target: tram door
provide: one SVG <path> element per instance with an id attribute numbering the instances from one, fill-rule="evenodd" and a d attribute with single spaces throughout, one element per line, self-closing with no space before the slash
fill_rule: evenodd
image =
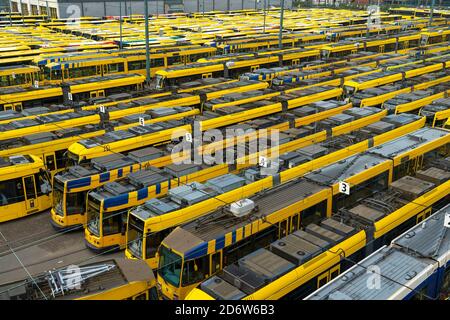
<path id="1" fill-rule="evenodd" d="M 23 178 L 23 182 L 25 194 L 26 210 L 28 212 L 36 211 L 37 207 L 37 198 L 36 194 L 35 177 L 32 175 L 24 177 Z"/>
<path id="2" fill-rule="evenodd" d="M 288 235 L 289 229 L 289 220 L 290 220 L 289 218 L 285 220 L 279 222 L 279 230 L 278 239 L 280 239 Z"/>
<path id="3" fill-rule="evenodd" d="M 62 78 L 63 82 L 65 79 L 66 81 L 70 80 L 69 77 L 69 71 L 70 70 L 66 69 L 64 70 L 63 71 L 63 80 Z"/>

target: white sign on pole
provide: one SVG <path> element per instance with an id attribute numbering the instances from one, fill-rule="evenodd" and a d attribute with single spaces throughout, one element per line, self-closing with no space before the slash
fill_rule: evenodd
<path id="1" fill-rule="evenodd" d="M 101 113 L 105 113 L 106 111 L 105 106 L 104 105 L 100 105 L 99 108 L 99 109 Z"/>
<path id="2" fill-rule="evenodd" d="M 34 86 L 35 88 L 39 88 L 39 81 L 37 80 L 34 81 Z"/>
<path id="3" fill-rule="evenodd" d="M 346 182 L 342 181 L 340 181 L 339 184 L 339 192 L 342 193 L 347 194 L 345 195 L 350 195 L 350 184 Z"/>
<path id="4" fill-rule="evenodd" d="M 145 126 L 145 119 L 143 117 L 139 117 L 139 122 L 140 126 Z"/>
<path id="5" fill-rule="evenodd" d="M 450 228 L 450 213 L 446 213 L 445 216 L 444 221 L 444 225 L 445 227 Z"/>
<path id="6" fill-rule="evenodd" d="M 73 97 L 71 93 L 69 91 L 68 96 L 68 100 L 72 101 L 73 99 Z"/>
<path id="7" fill-rule="evenodd" d="M 266 157 L 260 156 L 259 159 L 259 165 L 262 167 L 267 168 L 268 166 L 268 161 Z"/>
<path id="8" fill-rule="evenodd" d="M 192 137 L 191 132 L 190 134 L 189 132 L 185 134 L 185 140 L 188 142 L 192 143 Z"/>

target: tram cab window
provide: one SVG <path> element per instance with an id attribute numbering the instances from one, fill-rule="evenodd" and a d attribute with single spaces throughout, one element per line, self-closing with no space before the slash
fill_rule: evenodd
<path id="1" fill-rule="evenodd" d="M 123 220 L 123 216 L 124 214 L 121 210 L 109 213 L 104 213 L 103 228 L 103 235 L 106 236 L 121 233 L 124 226 Z M 126 216 L 125 219 L 126 221 Z"/>
<path id="2" fill-rule="evenodd" d="M 145 293 L 141 293 L 143 294 L 137 295 L 138 296 L 134 297 L 134 300 L 146 300 L 147 298 L 147 294 Z"/>
<path id="3" fill-rule="evenodd" d="M 145 254 L 146 254 L 145 258 L 148 259 L 154 257 L 157 251 L 159 246 L 163 240 L 172 230 L 171 228 L 167 228 L 169 229 L 159 231 L 159 232 L 148 234 L 146 239 L 146 243 Z"/>
<path id="4" fill-rule="evenodd" d="M 24 201 L 24 194 L 22 178 L 18 178 L 0 182 L 0 204 L 3 205 L 11 204 Z"/>
<path id="5" fill-rule="evenodd" d="M 158 293 L 156 287 L 152 287 L 149 291 L 148 289 L 148 296 L 150 300 L 158 300 L 159 298 Z"/>
<path id="6" fill-rule="evenodd" d="M 86 208 L 85 209 L 86 203 L 86 193 L 84 192 L 77 192 L 73 193 L 67 193 L 66 198 L 67 214 L 69 215 L 80 214 L 85 212 Z"/>

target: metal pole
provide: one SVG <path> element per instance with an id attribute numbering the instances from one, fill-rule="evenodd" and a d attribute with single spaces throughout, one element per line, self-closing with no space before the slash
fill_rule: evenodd
<path id="1" fill-rule="evenodd" d="M 268 0 L 264 0 L 263 16 L 263 33 L 267 32 L 266 31 L 266 1 Z"/>
<path id="2" fill-rule="evenodd" d="M 202 3 L 202 15 L 204 18 L 205 12 L 205 0 L 203 0 Z"/>
<path id="3" fill-rule="evenodd" d="M 119 48 L 121 51 L 123 47 L 122 42 L 122 1 L 120 1 L 119 4 L 119 17 L 120 21 L 119 19 L 120 29 L 120 41 Z"/>
<path id="4" fill-rule="evenodd" d="M 47 14 L 47 18 L 50 19 L 50 12 L 49 8 L 48 1 L 46 1 L 46 6 Z"/>
<path id="5" fill-rule="evenodd" d="M 11 14 L 12 10 L 11 6 L 12 6 L 11 0 L 9 2 L 9 18 L 10 26 L 12 26 L 12 19 Z"/>
<path id="6" fill-rule="evenodd" d="M 149 85 L 151 76 L 150 71 L 150 58 L 149 39 L 149 23 L 148 18 L 149 20 L 148 14 L 149 16 L 148 9 L 148 0 L 145 0 L 144 4 L 145 24 L 145 38 L 146 58 L 146 79 L 147 85 Z"/>
<path id="7" fill-rule="evenodd" d="M 284 0 L 281 0 L 280 20 L 279 33 L 279 49 L 281 49 L 283 48 L 282 39 L 283 28 L 284 10 Z"/>
<path id="8" fill-rule="evenodd" d="M 435 2 L 435 0 L 432 0 L 431 5 L 430 11 L 429 26 L 431 27 L 433 19 L 433 14 Z"/>
<path id="9" fill-rule="evenodd" d="M 130 22 L 132 22 L 132 13 L 133 15 L 132 10 L 132 1 L 130 0 L 130 5 L 129 9 L 130 19 L 129 18 Z"/>
<path id="10" fill-rule="evenodd" d="M 156 0 L 156 15 L 157 19 L 159 15 L 159 2 L 160 1 Z"/>

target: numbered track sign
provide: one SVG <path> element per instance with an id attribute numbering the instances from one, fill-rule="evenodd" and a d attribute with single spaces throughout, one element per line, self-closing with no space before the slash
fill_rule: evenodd
<path id="1" fill-rule="evenodd" d="M 188 142 L 192 142 L 192 137 L 191 133 L 186 133 L 185 136 L 186 141 Z"/>
<path id="2" fill-rule="evenodd" d="M 105 106 L 104 105 L 100 105 L 99 108 L 99 109 L 101 113 L 105 113 L 106 111 Z"/>
<path id="3" fill-rule="evenodd" d="M 342 181 L 340 181 L 339 184 L 339 192 L 342 193 L 347 194 L 345 195 L 350 195 L 350 184 L 346 182 Z"/>
<path id="4" fill-rule="evenodd" d="M 266 157 L 260 156 L 259 159 L 259 165 L 262 167 L 267 168 L 268 166 L 268 162 Z"/>
<path id="5" fill-rule="evenodd" d="M 34 81 L 34 86 L 35 88 L 39 88 L 39 81 L 37 80 Z"/>
<path id="6" fill-rule="evenodd" d="M 444 219 L 444 226 L 448 228 L 450 228 L 450 213 L 446 213 Z"/>
<path id="7" fill-rule="evenodd" d="M 69 91 L 68 96 L 68 100 L 72 101 L 73 99 L 73 97 L 71 93 Z"/>
<path id="8" fill-rule="evenodd" d="M 145 126 L 145 119 L 143 117 L 139 117 L 139 122 L 140 126 Z"/>

